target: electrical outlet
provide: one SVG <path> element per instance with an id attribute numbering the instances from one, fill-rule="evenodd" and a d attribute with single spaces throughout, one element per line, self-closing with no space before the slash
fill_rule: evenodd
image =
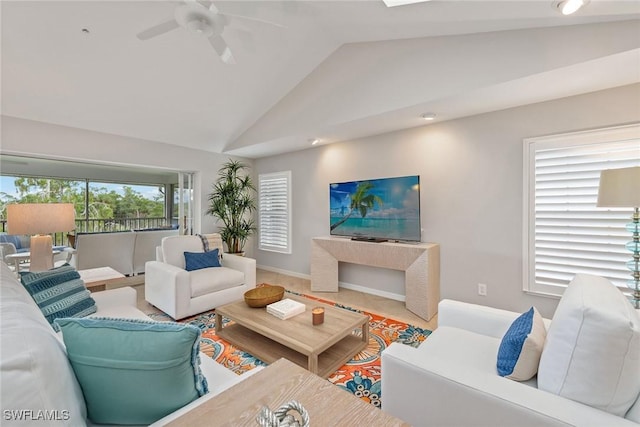
<path id="1" fill-rule="evenodd" d="M 478 286 L 478 295 L 483 296 L 487 296 L 487 285 L 482 283 L 479 283 Z"/>

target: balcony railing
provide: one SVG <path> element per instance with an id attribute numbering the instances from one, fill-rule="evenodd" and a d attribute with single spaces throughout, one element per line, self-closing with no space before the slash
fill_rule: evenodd
<path id="1" fill-rule="evenodd" d="M 118 231 L 137 230 L 166 227 L 171 226 L 173 222 L 177 224 L 177 220 L 172 221 L 162 217 L 148 217 L 144 218 L 90 219 L 89 220 L 77 219 L 75 233 L 88 232 L 111 232 Z M 66 233 L 52 233 L 53 243 L 54 246 L 70 246 Z M 2 233 L 7 231 L 6 220 L 0 220 Z"/>

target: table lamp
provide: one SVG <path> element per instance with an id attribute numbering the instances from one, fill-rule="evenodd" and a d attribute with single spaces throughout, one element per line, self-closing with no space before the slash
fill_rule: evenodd
<path id="1" fill-rule="evenodd" d="M 23 204 L 11 204 L 7 206 L 7 218 L 8 232 L 13 235 L 31 235 L 30 244 L 30 271 L 44 271 L 53 268 L 53 254 L 51 233 L 72 231 L 75 227 L 75 212 L 73 204 L 69 203 L 27 203 Z"/>
<path id="2" fill-rule="evenodd" d="M 621 207 L 634 208 L 634 212 L 632 216 L 632 221 L 626 225 L 626 229 L 632 234 L 632 240 L 626 244 L 626 248 L 632 252 L 632 259 L 626 263 L 628 269 L 631 271 L 632 279 L 627 282 L 628 287 L 633 290 L 631 301 L 636 309 L 640 308 L 640 194 L 640 166 L 627 168 L 604 170 L 601 172 L 597 205 L 599 207 Z"/>

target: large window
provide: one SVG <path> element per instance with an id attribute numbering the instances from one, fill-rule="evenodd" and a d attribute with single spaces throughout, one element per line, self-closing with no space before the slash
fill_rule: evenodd
<path id="1" fill-rule="evenodd" d="M 165 213 L 165 186 L 129 183 L 100 182 L 85 180 L 3 175 L 0 179 L 0 223 L 4 232 L 6 221 L 6 205 L 13 203 L 50 203 L 61 202 L 74 204 L 76 213 L 76 231 L 102 232 L 161 227 L 169 225 Z"/>
<path id="2" fill-rule="evenodd" d="M 530 139 L 525 140 L 524 155 L 524 180 L 525 186 L 524 209 L 524 289 L 531 292 L 558 295 L 562 293 L 576 273 L 587 273 L 606 277 L 622 289 L 627 290 L 625 282 L 631 277 L 625 265 L 632 255 L 625 248 L 625 243 L 632 238 L 624 225 L 630 221 L 633 209 L 596 207 L 600 171 L 607 169 L 613 169 L 640 165 L 640 124 L 620 127 Z"/>
<path id="3" fill-rule="evenodd" d="M 282 172 L 259 175 L 259 249 L 264 250 L 291 254 L 291 171 Z"/>

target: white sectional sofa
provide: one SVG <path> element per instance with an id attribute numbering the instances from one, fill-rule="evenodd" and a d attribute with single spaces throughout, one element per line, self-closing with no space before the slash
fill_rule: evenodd
<path id="1" fill-rule="evenodd" d="M 425 342 L 417 348 L 395 343 L 382 352 L 382 409 L 387 412 L 417 427 L 422 426 L 591 426 L 595 427 L 640 426 L 640 396 L 628 411 L 625 418 L 538 388 L 538 377 L 525 382 L 519 382 L 499 376 L 496 371 L 497 352 L 503 336 L 520 313 L 443 299 L 439 305 L 438 327 Z M 630 322 L 629 334 L 634 334 L 626 356 L 632 353 L 629 372 L 618 377 L 613 371 L 604 376 L 617 387 L 625 380 L 637 381 L 640 376 L 640 360 L 637 349 L 637 319 Z M 566 371 L 588 376 L 587 380 L 595 379 L 601 363 L 592 361 L 589 369 L 571 367 Z M 618 317 L 624 326 L 626 317 L 636 314 L 629 303 L 628 310 Z M 576 346 L 584 344 L 599 345 L 591 337 L 582 337 Z M 602 347 L 596 351 L 605 356 L 611 350 L 601 341 Z M 572 346 L 573 342 L 569 335 L 564 335 L 562 346 Z M 609 319 L 605 315 L 593 322 L 596 326 L 604 324 Z M 605 382 L 596 379 L 593 388 L 606 388 Z M 578 349 L 576 353 L 582 352 L 582 357 L 590 357 L 595 352 Z M 551 320 L 545 319 L 548 332 L 552 324 Z"/>
<path id="2" fill-rule="evenodd" d="M 1 275 L 0 298 L 0 404 L 2 412 L 2 426 L 37 426 L 50 425 L 75 427 L 93 424 L 86 417 L 86 409 L 82 392 L 67 357 L 62 338 L 56 334 L 26 290 L 4 263 L 0 262 Z M 152 320 L 136 308 L 136 290 L 126 287 L 91 294 L 97 305 L 97 312 L 91 316 Z M 209 393 L 154 424 L 162 425 L 244 379 L 250 373 L 239 376 L 224 367 L 205 355 L 201 354 L 201 369 L 209 384 Z M 48 423 L 32 417 L 40 411 L 48 411 L 59 418 Z M 26 419 L 19 421 L 10 414 L 30 411 Z"/>
<path id="3" fill-rule="evenodd" d="M 125 275 L 145 273 L 145 262 L 155 260 L 156 250 L 164 237 L 178 235 L 178 229 L 162 229 L 160 230 L 150 230 L 104 233 L 77 233 L 76 238 L 75 250 L 70 263 L 79 270 L 101 267 L 110 267 Z"/>

